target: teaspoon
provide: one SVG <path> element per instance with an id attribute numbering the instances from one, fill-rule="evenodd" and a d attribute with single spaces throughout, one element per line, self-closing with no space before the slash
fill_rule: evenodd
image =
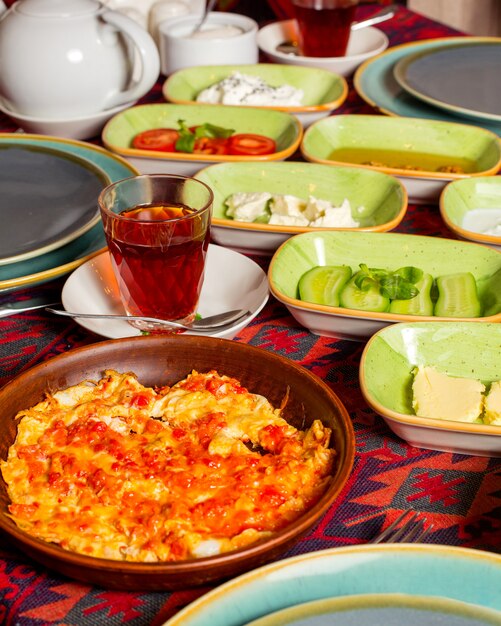
<path id="1" fill-rule="evenodd" d="M 377 12 L 365 20 L 353 23 L 350 30 L 358 30 L 387 20 L 394 16 L 396 9 L 396 5 L 390 5 Z M 294 55 L 298 56 L 302 56 L 298 43 L 295 41 L 286 41 L 276 46 L 276 50 L 281 53 Z"/>
<path id="2" fill-rule="evenodd" d="M 54 314 L 74 318 L 106 319 L 111 320 L 140 321 L 149 322 L 173 328 L 201 331 L 207 331 L 224 327 L 237 322 L 250 315 L 249 311 L 239 309 L 225 312 L 203 318 L 196 319 L 190 324 L 183 324 L 152 317 L 105 314 L 79 313 L 47 307 L 45 310 Z"/>
<path id="3" fill-rule="evenodd" d="M 204 12 L 200 20 L 195 27 L 191 34 L 192 35 L 196 33 L 201 30 L 202 27 L 205 22 L 208 15 L 211 12 L 215 5 L 217 0 L 208 0 L 207 4 L 206 4 Z"/>

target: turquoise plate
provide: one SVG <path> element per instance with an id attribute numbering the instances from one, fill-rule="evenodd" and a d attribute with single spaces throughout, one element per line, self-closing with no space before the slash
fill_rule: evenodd
<path id="1" fill-rule="evenodd" d="M 36 285 L 62 276 L 70 272 L 99 252 L 106 246 L 102 225 L 100 221 L 80 237 L 61 247 L 35 258 L 20 261 L 0 266 L 0 291 L 4 292 L 21 287 Z M 0 145 L 17 143 L 21 146 L 33 146 L 50 148 L 76 155 L 94 163 L 112 182 L 127 177 L 137 175 L 138 171 L 123 159 L 100 147 L 88 143 L 72 140 L 33 134 L 22 134 L 0 133 Z"/>
<path id="2" fill-rule="evenodd" d="M 366 594 L 400 594 L 446 598 L 501 612 L 501 556 L 488 552 L 462 548 L 433 545 L 391 544 L 381 545 L 373 544 L 361 546 L 331 549 L 305 554 L 287 559 L 253 570 L 222 585 L 198 599 L 166 622 L 163 626 L 242 626 L 276 611 L 316 600 Z M 501 623 L 501 613 L 496 613 L 497 623 Z"/>
<path id="3" fill-rule="evenodd" d="M 393 74 L 394 67 L 397 62 L 409 55 L 424 51 L 429 51 L 452 45 L 457 45 L 465 42 L 465 37 L 452 37 L 420 41 L 398 45 L 367 61 L 358 68 L 354 77 L 354 86 L 359 95 L 369 104 L 385 114 L 407 117 L 417 117 L 447 121 L 461 121 L 466 124 L 467 118 L 454 115 L 419 100 L 408 93 L 400 87 Z M 501 123 L 491 122 L 484 120 L 470 120 L 469 123 L 482 127 L 501 136 Z M 469 37 L 467 41 L 482 43 L 499 42 L 499 38 L 479 37 Z"/>

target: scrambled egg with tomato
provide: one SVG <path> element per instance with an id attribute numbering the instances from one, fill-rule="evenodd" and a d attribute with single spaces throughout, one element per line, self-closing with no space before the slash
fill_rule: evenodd
<path id="1" fill-rule="evenodd" d="M 287 526 L 319 499 L 328 484 L 335 453 L 329 446 L 330 431 L 317 419 L 307 431 L 296 430 L 262 396 L 250 393 L 235 379 L 211 371 L 207 373 L 194 372 L 171 387 L 151 388 L 141 385 L 133 374 L 107 370 L 99 382 L 87 381 L 53 394 L 32 408 L 20 412 L 17 437 L 1 467 L 11 501 L 9 513 L 18 526 L 31 535 L 76 552 L 102 558 L 142 562 L 174 561 L 214 555 L 243 547 Z"/>

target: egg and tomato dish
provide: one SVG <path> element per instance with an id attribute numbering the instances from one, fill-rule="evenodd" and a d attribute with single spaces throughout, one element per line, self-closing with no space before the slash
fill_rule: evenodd
<path id="1" fill-rule="evenodd" d="M 81 554 L 110 559 L 142 562 L 173 561 L 214 555 L 244 547 L 287 526 L 318 500 L 327 488 L 336 452 L 329 446 L 330 430 L 316 419 L 307 431 L 298 430 L 281 417 L 281 408 L 274 408 L 265 397 L 248 392 L 236 379 L 210 371 L 202 374 L 195 371 L 171 387 L 144 387 L 133 374 L 107 370 L 98 382 L 87 381 L 48 395 L 42 402 L 18 414 L 18 433 L 1 468 L 11 501 L 9 513 L 18 526 L 31 535 Z"/>

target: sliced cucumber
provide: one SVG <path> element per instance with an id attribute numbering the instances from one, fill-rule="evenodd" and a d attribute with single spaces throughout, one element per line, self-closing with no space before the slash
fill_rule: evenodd
<path id="1" fill-rule="evenodd" d="M 501 268 L 490 278 L 488 285 L 484 291 L 482 300 L 484 305 L 484 316 L 490 316 L 495 315 L 501 312 Z"/>
<path id="2" fill-rule="evenodd" d="M 388 310 L 390 302 L 389 298 L 381 294 L 379 284 L 375 282 L 367 289 L 360 289 L 355 283 L 357 276 L 361 272 L 357 272 L 349 281 L 341 292 L 340 297 L 340 303 L 342 307 L 360 310 L 378 312 L 383 312 Z"/>
<path id="3" fill-rule="evenodd" d="M 442 317 L 466 318 L 481 317 L 481 305 L 478 296 L 476 282 L 474 276 L 469 272 L 464 272 L 437 277 L 436 282 L 438 296 L 434 310 L 434 315 Z"/>
<path id="4" fill-rule="evenodd" d="M 332 306 L 339 306 L 339 295 L 342 289 L 350 278 L 352 274 L 351 266 L 318 266 L 314 267 L 301 276 L 298 284 L 299 296 L 301 300 L 313 303 Z"/>
<path id="5" fill-rule="evenodd" d="M 429 274 L 425 273 L 414 285 L 419 289 L 419 293 L 411 299 L 396 299 L 391 301 L 389 311 L 393 313 L 402 314 L 426 316 L 432 316 L 434 307 L 431 295 L 431 291 L 433 284 L 433 277 Z"/>

